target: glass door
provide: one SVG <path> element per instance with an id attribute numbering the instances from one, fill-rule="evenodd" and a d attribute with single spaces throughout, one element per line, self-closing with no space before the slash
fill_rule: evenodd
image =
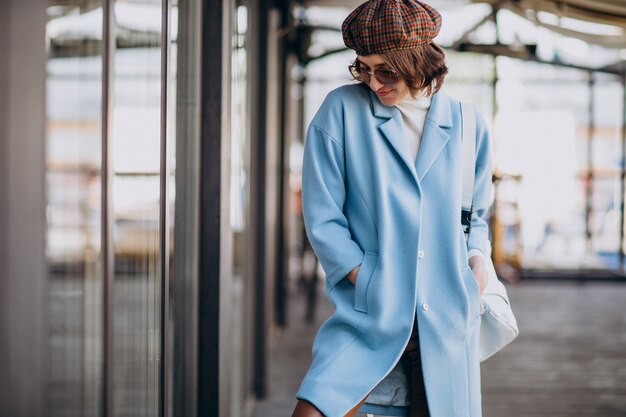
<path id="1" fill-rule="evenodd" d="M 46 127 L 47 251 L 50 290 L 49 294 L 50 416 L 166 416 L 169 363 L 163 355 L 169 348 L 164 330 L 169 326 L 169 269 L 172 245 L 175 169 L 174 165 L 176 72 L 171 66 L 176 27 L 170 23 L 177 6 L 170 0 L 55 0 L 50 2 L 46 32 L 48 41 Z"/>
<path id="2" fill-rule="evenodd" d="M 63 417 L 84 417 L 99 416 L 102 398 L 103 328 L 103 276 L 101 243 L 102 223 L 102 85 L 103 45 L 102 0 L 84 0 L 80 1 L 51 1 L 47 11 L 48 22 L 46 28 L 47 48 L 48 52 L 46 70 L 46 210 L 47 214 L 46 251 L 48 270 L 48 374 L 49 415 Z"/>

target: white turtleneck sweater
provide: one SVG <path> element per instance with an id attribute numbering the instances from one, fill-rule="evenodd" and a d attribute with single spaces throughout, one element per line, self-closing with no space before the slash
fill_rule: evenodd
<path id="1" fill-rule="evenodd" d="M 426 116 L 430 107 L 431 102 L 431 98 L 420 94 L 413 98 L 410 94 L 400 102 L 395 105 L 401 113 L 404 125 L 405 137 L 407 141 L 409 151 L 413 161 L 416 161 Z"/>
<path id="2" fill-rule="evenodd" d="M 431 101 L 431 97 L 419 93 L 414 99 L 410 94 L 396 105 L 402 116 L 404 127 L 405 136 L 410 154 L 414 163 L 416 162 L 426 117 L 430 107 Z M 471 249 L 468 254 L 468 258 L 475 256 L 483 256 L 482 251 L 475 249 Z"/>

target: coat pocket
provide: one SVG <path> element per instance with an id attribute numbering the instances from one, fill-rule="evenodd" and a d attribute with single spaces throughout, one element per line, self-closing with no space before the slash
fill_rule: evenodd
<path id="1" fill-rule="evenodd" d="M 481 300 L 480 291 L 478 283 L 470 266 L 466 266 L 463 273 L 464 282 L 467 290 L 469 300 L 469 311 L 471 317 L 480 318 L 480 304 Z"/>
<path id="2" fill-rule="evenodd" d="M 376 266 L 378 259 L 378 254 L 373 252 L 368 252 L 366 251 L 360 267 L 357 273 L 356 282 L 354 306 L 355 311 L 356 310 L 367 314 L 367 291 L 372 274 Z"/>

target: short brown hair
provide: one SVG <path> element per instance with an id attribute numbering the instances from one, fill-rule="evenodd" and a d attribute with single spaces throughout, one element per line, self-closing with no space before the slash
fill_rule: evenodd
<path id="1" fill-rule="evenodd" d="M 410 49 L 398 50 L 391 51 L 381 55 L 386 64 L 395 70 L 406 83 L 412 95 L 416 96 L 419 92 L 424 91 L 428 97 L 438 92 L 442 85 L 445 77 L 448 72 L 448 68 L 445 62 L 445 53 L 440 46 L 433 42 Z"/>

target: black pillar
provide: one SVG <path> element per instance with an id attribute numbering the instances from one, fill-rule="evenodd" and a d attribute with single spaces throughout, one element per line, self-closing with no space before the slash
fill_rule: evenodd
<path id="1" fill-rule="evenodd" d="M 252 274 L 254 285 L 254 352 L 253 389 L 258 398 L 264 398 L 267 392 L 268 346 L 267 335 L 269 326 L 268 318 L 266 263 L 266 212 L 267 202 L 266 197 L 267 157 L 268 55 L 268 39 L 270 2 L 265 0 L 250 3 L 250 22 L 251 34 L 250 39 L 251 69 L 249 73 L 252 111 L 250 115 L 251 133 L 251 176 L 250 180 L 251 220 L 251 237 L 254 243 L 254 253 L 251 258 L 253 267 Z"/>
<path id="2" fill-rule="evenodd" d="M 225 194 L 224 186 L 226 178 L 223 178 L 224 148 L 225 142 L 223 138 L 227 118 L 223 117 L 226 87 L 228 89 L 230 67 L 225 49 L 227 40 L 226 31 L 228 24 L 228 0 L 202 1 L 201 46 L 200 74 L 201 78 L 200 117 L 199 206 L 199 247 L 198 316 L 197 417 L 212 417 L 226 415 L 222 413 L 226 406 L 222 392 L 228 388 L 220 386 L 221 376 L 224 370 L 221 363 L 224 314 L 225 309 L 221 304 L 222 299 L 223 273 L 227 261 L 221 258 L 222 239 L 229 231 L 227 227 L 228 215 L 221 210 L 222 200 Z"/>

